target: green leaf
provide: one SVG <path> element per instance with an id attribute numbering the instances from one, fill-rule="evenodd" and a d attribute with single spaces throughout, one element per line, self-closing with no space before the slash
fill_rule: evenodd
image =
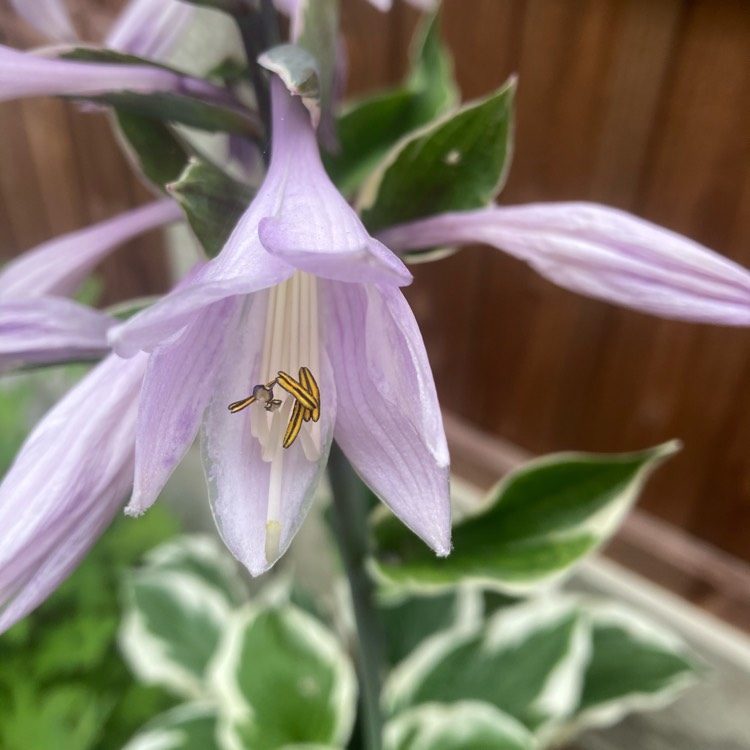
<path id="1" fill-rule="evenodd" d="M 428 17 L 427 22 L 415 39 L 416 43 L 411 53 L 411 68 L 406 80 L 401 86 L 350 104 L 338 120 L 337 128 L 340 148 L 336 153 L 324 155 L 326 170 L 344 195 L 352 194 L 404 136 L 431 121 L 454 106 L 458 100 L 458 92 L 453 76 L 452 61 L 440 38 L 439 15 Z"/>
<path id="2" fill-rule="evenodd" d="M 192 229 L 209 257 L 215 257 L 221 250 L 229 237 L 237 222 L 249 205 L 255 193 L 252 188 L 234 179 L 212 164 L 193 157 L 184 171 L 176 181 L 168 185 L 168 192 L 178 201 L 184 212 Z"/>
<path id="3" fill-rule="evenodd" d="M 374 572 L 384 583 L 422 590 L 435 590 L 456 585 L 461 581 L 473 581 L 512 595 L 525 594 L 570 572 L 571 567 L 602 544 L 613 534 L 636 499 L 650 473 L 679 447 L 675 441 L 644 451 L 625 454 L 562 453 L 536 459 L 508 475 L 486 498 L 480 511 L 457 524 L 453 532 L 453 550 L 449 558 L 439 559 L 393 516 L 381 511 L 373 514 L 375 543 Z"/>
<path id="4" fill-rule="evenodd" d="M 312 744 L 342 746 L 350 735 L 355 712 L 356 684 L 353 671 L 348 658 L 335 638 L 315 619 L 292 606 L 265 608 L 249 607 L 234 616 L 216 663 L 211 681 L 225 716 L 221 732 L 231 747 L 251 747 L 255 750 L 272 750 L 289 745 Z"/>
<path id="5" fill-rule="evenodd" d="M 395 664 L 410 655 L 421 642 L 443 630 L 474 625 L 481 621 L 483 610 L 482 595 L 477 588 L 463 587 L 456 590 L 429 596 L 402 597 L 394 601 L 383 601 L 380 605 L 380 614 L 385 633 L 385 646 L 390 664 Z"/>
<path id="6" fill-rule="evenodd" d="M 587 603 L 582 604 L 582 610 L 591 622 L 592 647 L 590 660 L 585 672 L 583 688 L 579 704 L 565 734 L 569 736 L 586 728 L 611 725 L 630 712 L 662 708 L 670 703 L 687 687 L 695 682 L 699 674 L 699 669 L 683 643 L 676 637 L 629 608 L 613 603 Z"/>
<path id="7" fill-rule="evenodd" d="M 467 699 L 489 703 L 518 720 L 531 731 L 536 731 L 569 715 L 577 704 L 583 670 L 587 661 L 589 640 L 587 622 L 580 615 L 574 603 L 563 599 L 545 598 L 501 611 L 488 620 L 485 625 L 457 629 L 436 636 L 426 642 L 394 670 L 385 688 L 386 702 L 393 714 L 423 703 L 456 703 Z"/>
<path id="8" fill-rule="evenodd" d="M 217 727 L 216 707 L 208 704 L 195 703 L 180 706 L 154 719 L 133 737 L 122 750 L 222 750 L 216 737 Z"/>
<path id="9" fill-rule="evenodd" d="M 205 680 L 207 667 L 216 651 L 230 613 L 229 603 L 223 592 L 207 584 L 203 579 L 190 574 L 172 570 L 160 570 L 156 568 L 131 573 L 129 581 L 129 605 L 124 618 L 120 636 L 121 650 L 133 673 L 146 684 L 160 684 L 181 697 L 198 698 L 206 694 Z"/>
<path id="10" fill-rule="evenodd" d="M 191 149 L 168 125 L 152 118 L 136 114 L 132 112 L 115 110 L 115 115 L 120 132 L 125 142 L 126 150 L 137 169 L 152 183 L 164 192 L 167 184 L 177 179 L 187 165 L 191 154 Z"/>
<path id="11" fill-rule="evenodd" d="M 317 61 L 310 52 L 302 47 L 294 44 L 284 44 L 272 48 L 263 53 L 258 59 L 258 64 L 280 77 L 287 89 L 294 95 L 300 97 L 303 103 L 310 113 L 313 122 L 316 126 L 320 119 L 321 101 L 320 75 Z"/>
<path id="12" fill-rule="evenodd" d="M 438 704 L 421 705 L 400 715 L 385 726 L 385 750 L 535 750 L 536 746 L 533 736 L 516 720 L 489 704 L 472 701 L 464 701 L 449 706 Z"/>
<path id="13" fill-rule="evenodd" d="M 206 534 L 183 535 L 160 546 L 148 553 L 145 560 L 145 568 L 153 572 L 158 571 L 162 572 L 175 571 L 190 574 L 202 580 L 209 586 L 222 592 L 228 601 L 238 605 L 247 599 L 247 590 L 239 574 L 235 559 L 228 554 L 225 547 L 213 536 Z"/>
<path id="14" fill-rule="evenodd" d="M 365 185 L 361 202 L 362 218 L 369 231 L 373 233 L 385 227 L 444 212 L 474 209 L 488 205 L 502 188 L 510 161 L 512 134 L 512 107 L 516 83 L 512 80 L 496 92 L 482 100 L 465 105 L 460 110 L 427 127 L 400 144 L 389 156 L 385 164 Z"/>
<path id="15" fill-rule="evenodd" d="M 124 91 L 92 96 L 74 96 L 69 98 L 110 105 L 122 111 L 126 111 L 162 121 L 174 122 L 211 132 L 232 132 L 256 138 L 262 134 L 262 127 L 256 114 L 240 105 L 229 102 L 209 101 L 186 93 L 168 92 L 158 92 L 143 93 Z M 99 48 L 76 48 L 61 55 L 61 59 L 106 64 L 141 65 L 160 68 L 184 76 L 181 72 L 139 57 Z"/>

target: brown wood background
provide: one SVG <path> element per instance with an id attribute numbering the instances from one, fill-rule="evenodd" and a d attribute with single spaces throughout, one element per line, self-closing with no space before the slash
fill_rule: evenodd
<path id="1" fill-rule="evenodd" d="M 745 0 L 444 0 L 444 32 L 457 60 L 457 75 L 466 99 L 486 94 L 514 72 L 519 74 L 516 155 L 502 201 L 508 203 L 544 200 L 595 200 L 624 208 L 681 232 L 750 267 L 750 4 Z M 473 248 L 447 260 L 415 268 L 416 281 L 408 294 L 422 326 L 445 407 L 535 453 L 569 448 L 609 451 L 636 449 L 678 436 L 686 449 L 657 475 L 642 504 L 648 510 L 743 558 L 750 559 L 750 466 L 746 457 L 750 436 L 750 331 L 662 321 L 575 296 L 552 286 L 518 262 L 488 248 Z M 84 115 L 57 101 L 40 99 L 0 104 L 0 256 L 8 257 L 51 236 L 112 215 L 148 198 L 116 147 L 102 115 Z M 391 15 L 380 14 L 362 0 L 342 0 L 350 61 L 350 92 L 360 92 L 397 81 L 405 67 L 406 49 L 417 14 L 398 0 Z M 160 287 L 165 274 L 156 234 L 132 245 L 103 269 L 114 283 L 110 298 Z M 39 42 L 23 23 L 12 19 L 5 0 L 0 0 L 0 41 L 20 47 Z M 96 39 L 117 1 L 89 3 L 77 19 L 91 39 Z"/>
<path id="2" fill-rule="evenodd" d="M 744 0 L 444 0 L 444 33 L 456 57 L 457 77 L 467 100 L 489 92 L 513 72 L 519 74 L 516 153 L 502 203 L 547 200 L 593 200 L 621 207 L 681 232 L 750 268 L 750 4 Z M 579 297 L 554 287 L 520 263 L 488 248 L 475 248 L 438 263 L 415 267 L 416 282 L 407 293 L 422 326 L 444 406 L 485 429 L 536 453 L 570 449 L 613 451 L 636 449 L 677 437 L 685 442 L 684 452 L 659 471 L 641 505 L 738 556 L 750 559 L 750 331 L 663 321 Z M 344 0 L 353 92 L 397 80 L 403 70 L 406 44 L 417 15 L 401 3 L 388 18 L 358 2 Z"/>

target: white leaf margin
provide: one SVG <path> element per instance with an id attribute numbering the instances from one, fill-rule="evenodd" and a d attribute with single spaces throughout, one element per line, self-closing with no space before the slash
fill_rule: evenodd
<path id="1" fill-rule="evenodd" d="M 469 621 L 429 638 L 394 669 L 384 687 L 384 703 L 394 715 L 411 706 L 411 699 L 428 673 L 452 651 L 473 640 L 480 640 L 479 646 L 489 657 L 518 644 L 538 631 L 575 615 L 577 620 L 567 650 L 556 663 L 551 665 L 546 681 L 530 706 L 549 716 L 535 732 L 542 739 L 552 733 L 562 720 L 570 716 L 579 703 L 585 669 L 591 654 L 591 623 L 580 615 L 577 599 L 566 596 L 554 596 L 536 599 L 498 611 L 484 624 Z"/>
<path id="2" fill-rule="evenodd" d="M 180 728 L 179 724 L 186 723 L 196 719 L 211 718 L 216 716 L 216 709 L 214 705 L 208 702 L 197 702 L 180 705 L 157 717 L 145 726 L 124 746 L 121 750 L 179 750 L 183 747 L 186 736 L 185 731 Z"/>
<path id="3" fill-rule="evenodd" d="M 143 614 L 136 606 L 132 594 L 129 599 L 118 636 L 118 643 L 122 656 L 137 679 L 147 684 L 161 685 L 190 700 L 200 700 L 208 695 L 206 682 L 168 656 L 168 642 L 152 633 Z M 130 586 L 136 586 L 141 583 L 161 588 L 187 612 L 195 611 L 203 617 L 207 615 L 215 626 L 218 634 L 222 634 L 230 617 L 231 607 L 225 596 L 216 588 L 207 584 L 204 579 L 182 571 L 153 569 L 137 571 L 132 575 Z"/>
<path id="4" fill-rule="evenodd" d="M 208 681 L 212 694 L 221 708 L 217 733 L 220 746 L 226 750 L 246 750 L 236 730 L 237 726 L 252 720 L 254 715 L 253 708 L 243 695 L 236 679 L 236 668 L 239 663 L 244 641 L 244 634 L 261 614 L 270 608 L 249 604 L 231 614 L 215 657 L 209 667 Z M 332 746 L 343 745 L 352 732 L 356 715 L 358 685 L 353 666 L 335 636 L 317 620 L 292 605 L 275 607 L 284 614 L 300 639 L 311 652 L 315 653 L 332 666 L 335 674 L 335 691 L 330 694 L 329 703 L 337 709 L 337 723 L 333 730 Z M 287 748 L 325 748 L 329 746 L 312 743 L 283 746 Z"/>
<path id="5" fill-rule="evenodd" d="M 405 736 L 415 729 L 419 732 L 409 746 L 409 750 L 428 750 L 441 746 L 441 741 L 447 732 L 458 727 L 479 727 L 516 743 L 518 750 L 534 750 L 537 746 L 534 736 L 518 721 L 490 704 L 477 701 L 463 701 L 449 705 L 434 703 L 422 704 L 404 712 L 386 724 L 384 735 L 384 750 L 401 750 Z"/>

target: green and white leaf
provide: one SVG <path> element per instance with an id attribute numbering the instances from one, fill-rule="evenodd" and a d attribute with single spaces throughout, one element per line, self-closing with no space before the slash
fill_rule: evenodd
<path id="1" fill-rule="evenodd" d="M 206 703 L 182 704 L 148 723 L 122 750 L 222 750 L 216 739 L 217 720 L 215 707 Z"/>
<path id="2" fill-rule="evenodd" d="M 334 182 L 344 195 L 351 195 L 388 155 L 392 148 L 408 134 L 427 124 L 456 105 L 459 99 L 457 87 L 454 80 L 452 60 L 440 37 L 439 14 L 429 17 L 417 35 L 410 56 L 410 71 L 406 79 L 400 86 L 349 104 L 338 120 L 337 129 L 340 148 L 335 153 L 323 155 L 326 169 Z"/>
<path id="3" fill-rule="evenodd" d="M 467 699 L 489 703 L 518 720 L 531 731 L 539 732 L 569 716 L 578 704 L 584 669 L 589 656 L 589 624 L 580 614 L 574 601 L 558 598 L 543 598 L 500 611 L 481 626 L 457 628 L 429 639 L 393 671 L 385 687 L 385 702 L 393 714 L 423 703 L 456 703 Z"/>
<path id="4" fill-rule="evenodd" d="M 215 257 L 220 252 L 240 218 L 249 205 L 255 194 L 253 188 L 232 178 L 219 168 L 207 161 L 192 157 L 178 179 L 167 186 L 168 192 L 177 200 L 184 212 L 193 231 L 209 257 Z"/>
<path id="5" fill-rule="evenodd" d="M 251 747 L 255 750 L 272 750 L 290 745 L 324 745 L 343 746 L 351 733 L 356 706 L 356 681 L 351 663 L 336 639 L 319 621 L 291 606 L 261 608 L 250 606 L 233 615 L 220 651 L 212 667 L 211 684 L 223 711 L 219 735 L 223 746 L 231 750 Z"/>
<path id="6" fill-rule="evenodd" d="M 151 550 L 145 558 L 144 564 L 147 569 L 163 571 L 176 571 L 191 574 L 201 579 L 208 585 L 222 592 L 228 601 L 234 604 L 240 604 L 247 600 L 247 589 L 240 575 L 236 561 L 214 535 L 206 534 L 182 535 Z"/>
<path id="7" fill-rule="evenodd" d="M 587 728 L 608 726 L 615 723 L 631 712 L 661 709 L 671 703 L 685 689 L 696 682 L 700 675 L 700 668 L 684 643 L 675 635 L 665 630 L 634 610 L 612 602 L 596 602 L 584 600 L 581 606 L 582 613 L 591 623 L 591 657 L 585 672 L 582 692 L 577 709 L 556 735 L 558 741 L 566 740 Z"/>
<path id="8" fill-rule="evenodd" d="M 395 147 L 386 160 L 361 191 L 359 206 L 364 224 L 372 234 L 385 227 L 445 212 L 475 209 L 488 205 L 502 189 L 510 163 L 512 144 L 512 110 L 516 81 L 511 81 L 484 99 L 466 105 L 408 137 Z"/>
<path id="9" fill-rule="evenodd" d="M 393 516 L 380 509 L 373 514 L 375 553 L 372 570 L 385 585 L 421 591 L 438 590 L 467 581 L 513 595 L 525 595 L 539 587 L 553 583 L 571 572 L 573 566 L 611 537 L 637 498 L 649 476 L 660 463 L 679 449 L 679 443 L 670 442 L 648 450 L 624 454 L 560 453 L 533 460 L 507 476 L 488 495 L 479 512 L 460 521 L 453 529 L 453 551 L 448 558 L 439 559 Z"/>
<path id="10" fill-rule="evenodd" d="M 386 725 L 384 740 L 385 750 L 536 750 L 535 739 L 521 723 L 489 704 L 473 701 L 464 701 L 452 705 L 434 704 L 421 705 L 401 714 Z"/>
<path id="11" fill-rule="evenodd" d="M 121 145 L 135 167 L 145 178 L 163 192 L 167 184 L 177 179 L 188 164 L 192 150 L 184 140 L 167 124 L 155 119 L 124 110 L 115 110 L 115 119 L 118 126 L 117 131 L 120 136 Z"/>
<path id="12" fill-rule="evenodd" d="M 408 656 L 426 639 L 442 631 L 477 626 L 482 622 L 484 605 L 481 591 L 477 587 L 463 586 L 453 590 L 425 596 L 404 596 L 402 592 L 398 599 L 383 599 L 380 603 L 380 614 L 385 633 L 385 647 L 390 663 L 395 664 Z"/>
<path id="13" fill-rule="evenodd" d="M 184 93 L 157 91 L 148 93 L 128 91 L 88 96 L 74 96 L 70 98 L 111 105 L 117 109 L 167 122 L 174 122 L 210 132 L 233 132 L 257 139 L 262 133 L 262 127 L 258 118 L 254 113 L 238 104 L 227 102 L 211 101 Z M 147 59 L 106 49 L 85 47 L 65 51 L 60 57 L 68 60 L 117 65 L 139 65 L 162 68 L 178 75 L 185 74 Z"/>
<path id="14" fill-rule="evenodd" d="M 219 645 L 222 634 L 230 615 L 230 602 L 226 594 L 196 575 L 176 570 L 147 569 L 131 573 L 128 583 L 129 599 L 119 637 L 120 648 L 127 663 L 137 678 L 148 684 L 160 684 L 180 696 L 192 699 L 204 697 L 206 693 L 206 670 Z"/>
<path id="15" fill-rule="evenodd" d="M 317 60 L 306 48 L 293 44 L 284 44 L 272 48 L 263 53 L 258 59 L 258 64 L 278 76 L 292 95 L 299 96 L 310 114 L 314 127 L 320 120 L 321 99 L 320 74 Z"/>

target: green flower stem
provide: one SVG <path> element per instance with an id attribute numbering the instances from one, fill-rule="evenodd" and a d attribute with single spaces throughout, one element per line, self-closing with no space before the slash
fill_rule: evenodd
<path id="1" fill-rule="evenodd" d="M 383 721 L 380 705 L 383 657 L 383 634 L 379 615 L 375 606 L 374 585 L 365 568 L 368 552 L 367 496 L 366 489 L 351 467 L 336 443 L 332 447 L 329 462 L 329 473 L 333 494 L 333 527 L 349 582 L 357 631 L 357 668 L 360 685 L 360 700 L 363 747 L 367 750 L 381 750 Z"/>

